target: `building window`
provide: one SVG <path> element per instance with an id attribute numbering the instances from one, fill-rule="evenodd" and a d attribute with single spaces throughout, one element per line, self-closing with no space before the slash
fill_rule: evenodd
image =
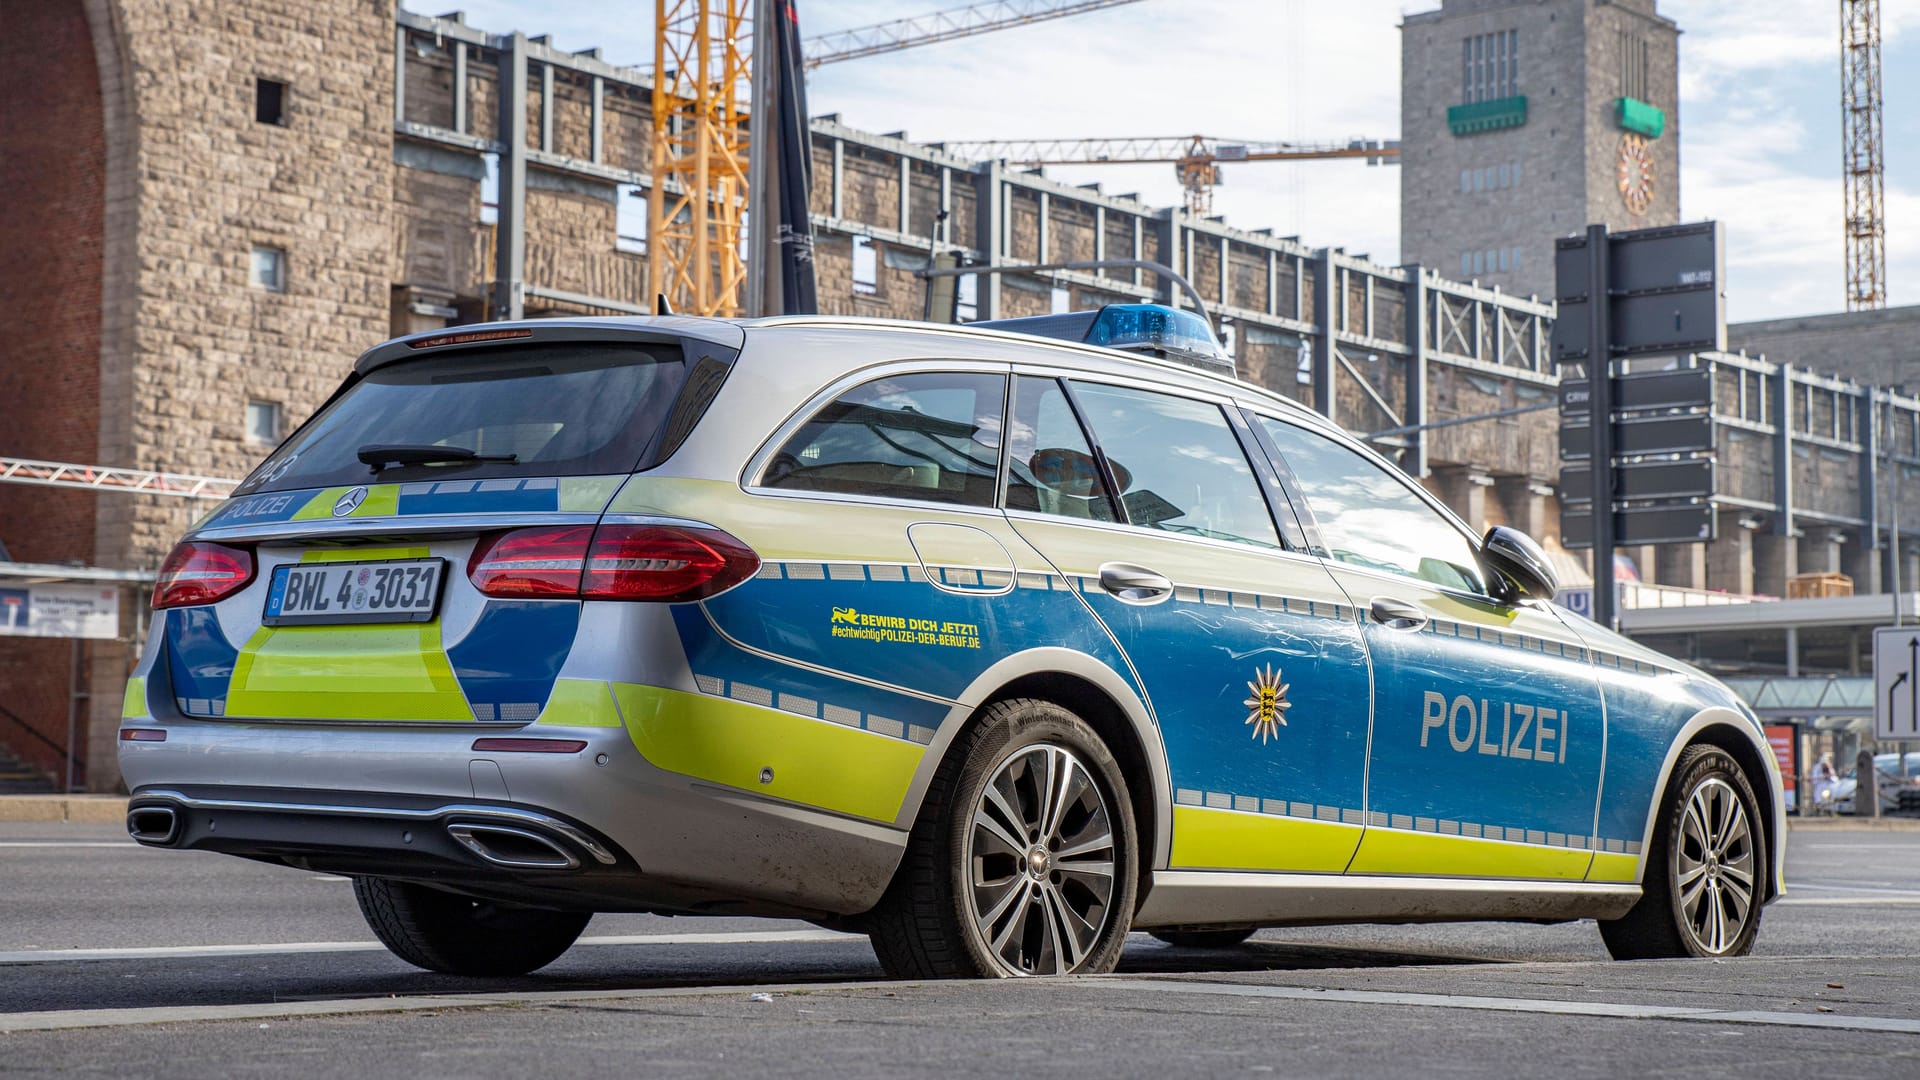
<path id="1" fill-rule="evenodd" d="M 1463 102 L 1469 104 L 1518 96 L 1517 29 L 1470 36 L 1463 40 Z"/>
<path id="2" fill-rule="evenodd" d="M 1472 273 L 1472 257 L 1471 253 L 1463 253 L 1460 258 L 1460 274 L 1462 278 L 1470 277 Z"/>
<path id="3" fill-rule="evenodd" d="M 616 217 L 616 251 L 640 254 L 645 253 L 649 211 L 646 191 L 635 185 L 621 185 L 617 188 Z"/>
<path id="4" fill-rule="evenodd" d="M 280 248 L 263 245 L 254 245 L 251 250 L 250 271 L 250 283 L 253 287 L 279 293 L 286 292 L 286 252 Z"/>
<path id="5" fill-rule="evenodd" d="M 1473 174 L 1473 170 L 1462 170 L 1460 176 L 1460 191 L 1463 193 L 1471 193 L 1473 186 L 1472 180 Z"/>
<path id="6" fill-rule="evenodd" d="M 852 239 L 852 287 L 855 295 L 875 295 L 878 291 L 878 261 L 871 237 L 855 235 Z"/>
<path id="7" fill-rule="evenodd" d="M 279 403 L 255 400 L 247 402 L 245 419 L 246 442 L 264 445 L 277 445 L 282 437 L 281 419 L 282 407 Z"/>
<path id="8" fill-rule="evenodd" d="M 1068 288 L 1056 285 L 1050 289 L 1050 314 L 1063 314 L 1071 312 L 1071 294 Z"/>
<path id="9" fill-rule="evenodd" d="M 256 80 L 255 110 L 256 122 L 278 126 L 285 126 L 285 99 L 286 83 L 276 80 L 261 78 Z"/>
<path id="10" fill-rule="evenodd" d="M 487 225 L 494 225 L 498 224 L 499 174 L 499 156 L 496 152 L 482 155 L 484 171 L 480 181 L 480 194 L 479 223 Z"/>
<path id="11" fill-rule="evenodd" d="M 979 276 L 975 274 L 961 275 L 957 280 L 956 293 L 956 321 L 963 323 L 973 321 L 978 318 L 978 294 Z"/>

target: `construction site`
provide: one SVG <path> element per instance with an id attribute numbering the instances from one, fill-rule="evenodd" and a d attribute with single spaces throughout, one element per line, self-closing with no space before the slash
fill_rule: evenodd
<path id="1" fill-rule="evenodd" d="M 750 0 L 660 0 L 655 64 L 625 68 L 525 32 L 370 3 L 303 5 L 205 0 L 48 0 L 14 13 L 0 86 L 18 114 L 0 136 L 0 233 L 47 257 L 0 266 L 0 289 L 17 324 L 0 367 L 0 600 L 31 588 L 74 605 L 63 634 L 0 637 L 0 771 L 21 784 L 111 792 L 122 688 L 145 629 L 145 590 L 175 539 L 332 393 L 357 354 L 398 334 L 507 318 L 651 313 L 662 294 L 681 313 L 761 315 L 745 267 Z M 1552 350 L 1555 239 L 1595 223 L 1635 230 L 1680 223 L 1678 28 L 1647 0 L 1449 0 L 1402 23 L 1400 132 L 1321 143 L 1241 144 L 1205 136 L 940 145 L 854 129 L 830 111 L 812 115 L 809 207 L 820 312 L 960 322 L 1072 311 L 1137 300 L 1191 305 L 1174 281 L 1145 267 L 1059 268 L 1059 264 L 1132 260 L 1171 268 L 1194 286 L 1244 378 L 1335 418 L 1423 482 L 1476 530 L 1511 524 L 1546 544 L 1571 587 L 1590 581 L 1586 552 L 1562 545 L 1560 375 Z M 1711 368 L 1709 539 L 1621 547 L 1638 579 L 1623 586 L 1621 627 L 1656 647 L 1733 677 L 1762 714 L 1846 727 L 1861 715 L 1865 632 L 1896 612 L 1920 616 L 1920 388 L 1915 309 L 1885 309 L 1883 230 L 1876 203 L 1848 219 L 1863 251 L 1845 314 L 1727 326 L 1726 348 L 1664 358 L 1667 368 Z M 1294 237 L 1212 215 L 1207 194 L 1220 168 L 1314 168 L 1313 159 L 1362 160 L 1400 173 L 1403 257 L 1390 263 L 1346 251 L 1337 235 Z M 1102 3 L 994 4 L 807 42 L 810 66 L 1112 6 Z M 1169 207 L 1049 178 L 1049 164 L 1158 161 L 1179 170 L 1187 199 Z M 1002 268 L 932 289 L 930 267 Z M 1873 3 L 1847 2 L 1866 28 Z"/>

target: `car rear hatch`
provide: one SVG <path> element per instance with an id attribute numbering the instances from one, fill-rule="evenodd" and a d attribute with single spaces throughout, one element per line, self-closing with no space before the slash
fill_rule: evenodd
<path id="1" fill-rule="evenodd" d="M 724 322 L 671 319 L 497 326 L 403 339 L 367 353 L 344 386 L 175 549 L 154 594 L 170 693 L 152 692 L 149 703 L 195 717 L 298 722 L 525 723 L 539 717 L 576 637 L 588 551 L 614 541 L 595 532 L 608 502 L 629 474 L 664 462 L 689 432 L 730 370 L 742 333 Z"/>

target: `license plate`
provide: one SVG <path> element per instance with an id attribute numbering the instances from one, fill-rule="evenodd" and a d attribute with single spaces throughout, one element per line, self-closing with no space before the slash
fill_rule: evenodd
<path id="1" fill-rule="evenodd" d="M 351 563 L 324 563 L 285 565 L 274 570 L 262 620 L 264 625 L 326 623 L 428 622 L 435 617 L 446 560 L 422 559 Z"/>

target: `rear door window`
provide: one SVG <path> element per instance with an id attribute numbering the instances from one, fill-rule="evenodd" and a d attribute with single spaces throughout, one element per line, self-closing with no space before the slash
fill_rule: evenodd
<path id="1" fill-rule="evenodd" d="M 261 465 L 239 490 L 246 493 L 381 482 L 627 473 L 635 470 L 664 424 L 685 379 L 684 351 L 676 344 L 561 344 L 502 347 L 409 359 L 378 368 L 348 388 Z M 360 459 L 367 447 L 401 447 L 407 450 L 377 467 Z M 447 452 L 445 459 L 433 460 L 435 448 Z"/>
<path id="2" fill-rule="evenodd" d="M 1059 380 L 1017 375 L 1009 431 L 1009 460 L 1006 508 L 1084 520 L 1113 522 L 1114 509 L 1086 436 Z"/>
<path id="3" fill-rule="evenodd" d="M 845 392 L 811 418 L 773 455 L 760 482 L 766 488 L 983 506 L 993 506 L 998 473 L 1006 377 L 995 373 L 925 372 L 883 377 Z"/>
<path id="4" fill-rule="evenodd" d="M 1282 546 L 1267 503 L 1240 441 L 1218 405 L 1162 393 L 1074 381 L 1072 390 L 1111 468 L 1128 524 L 1166 531 L 1269 548 Z"/>

